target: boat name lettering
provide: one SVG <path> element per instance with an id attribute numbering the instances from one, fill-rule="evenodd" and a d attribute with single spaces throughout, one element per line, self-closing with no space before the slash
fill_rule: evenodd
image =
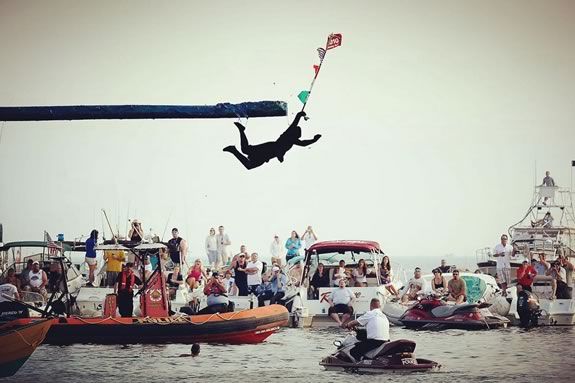
<path id="1" fill-rule="evenodd" d="M 174 318 L 170 317 L 162 317 L 158 318 L 135 318 L 134 323 L 150 324 L 155 324 L 176 323 L 187 323 L 189 322 L 186 318 L 182 317 L 178 317 Z"/>

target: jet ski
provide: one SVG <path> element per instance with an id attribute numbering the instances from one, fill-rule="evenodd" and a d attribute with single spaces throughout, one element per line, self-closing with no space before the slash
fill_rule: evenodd
<path id="1" fill-rule="evenodd" d="M 506 327 L 509 322 L 507 318 L 496 314 L 492 314 L 487 308 L 491 305 L 485 303 L 479 304 L 467 304 L 451 305 L 447 304 L 436 296 L 430 295 L 412 305 L 400 318 L 401 323 L 407 328 L 420 329 L 445 329 L 449 328 L 474 330 L 477 329 L 490 329 Z"/>
<path id="2" fill-rule="evenodd" d="M 534 327 L 538 326 L 538 320 L 542 313 L 537 296 L 531 292 L 526 290 L 521 290 L 517 295 L 517 312 L 519 316 L 520 322 L 520 326 L 523 328 L 527 328 Z"/>
<path id="3" fill-rule="evenodd" d="M 358 330 L 358 336 L 351 334 L 342 340 L 337 340 L 333 343 L 337 348 L 336 352 L 322 360 L 319 364 L 327 370 L 351 372 L 358 373 L 377 374 L 395 372 L 416 372 L 436 370 L 440 368 L 440 364 L 434 361 L 415 357 L 414 352 L 416 346 L 415 342 L 403 339 L 387 342 L 376 348 L 368 352 L 357 362 L 349 353 L 356 343 L 360 342 L 361 334 L 365 334 L 365 331 Z"/>

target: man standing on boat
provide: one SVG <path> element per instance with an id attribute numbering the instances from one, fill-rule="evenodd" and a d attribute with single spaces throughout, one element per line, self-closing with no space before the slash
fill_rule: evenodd
<path id="1" fill-rule="evenodd" d="M 132 263 L 128 263 L 122 266 L 122 270 L 117 279 L 114 291 L 117 295 L 117 304 L 121 317 L 133 317 L 133 289 L 142 282 L 135 276 L 132 269 L 133 265 Z"/>
<path id="2" fill-rule="evenodd" d="M 228 249 L 231 244 L 229 237 L 224 231 L 224 226 L 219 226 L 218 231 L 220 232 L 216 236 L 217 241 L 218 255 L 221 261 L 223 266 L 227 266 L 228 263 L 229 253 Z"/>
<path id="3" fill-rule="evenodd" d="M 497 266 L 497 274 L 502 292 L 502 296 L 507 297 L 507 288 L 511 283 L 511 270 L 510 259 L 513 254 L 514 250 L 512 245 L 508 244 L 508 237 L 506 234 L 502 234 L 501 238 L 501 242 L 495 246 L 494 251 L 494 257 L 496 258 Z"/>
<path id="4" fill-rule="evenodd" d="M 554 180 L 550 175 L 550 171 L 546 171 L 545 176 L 544 178 L 541 186 L 552 187 L 556 186 Z M 543 205 L 546 205 L 546 203 L 549 197 L 544 197 Z"/>
<path id="5" fill-rule="evenodd" d="M 172 238 L 168 242 L 168 248 L 171 260 L 174 265 L 179 265 L 186 264 L 186 258 L 188 246 L 187 241 L 180 237 L 179 236 L 179 232 L 177 228 L 172 228 Z"/>

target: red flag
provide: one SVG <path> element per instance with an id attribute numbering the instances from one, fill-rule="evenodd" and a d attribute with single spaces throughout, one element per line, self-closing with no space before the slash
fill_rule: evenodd
<path id="1" fill-rule="evenodd" d="M 313 65 L 314 70 L 315 72 L 316 77 L 319 71 L 319 66 L 317 65 Z"/>
<path id="2" fill-rule="evenodd" d="M 342 35 L 340 34 L 330 34 L 327 41 L 326 50 L 332 49 L 337 47 L 341 45 L 342 41 Z"/>

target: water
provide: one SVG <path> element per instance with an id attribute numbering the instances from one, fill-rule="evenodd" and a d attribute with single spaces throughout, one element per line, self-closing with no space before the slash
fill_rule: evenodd
<path id="1" fill-rule="evenodd" d="M 180 353 L 189 353 L 190 346 L 181 344 L 159 345 L 104 346 L 94 345 L 57 346 L 41 345 L 18 374 L 2 381 L 29 382 L 105 382 L 110 381 L 133 382 L 165 382 L 170 379 L 192 382 L 202 381 L 229 382 L 241 380 L 252 382 L 292 381 L 323 382 L 450 382 L 541 382 L 546 381 L 561 382 L 574 381 L 575 363 L 572 354 L 575 344 L 575 327 L 543 327 L 526 332 L 518 328 L 484 331 L 449 330 L 440 332 L 410 330 L 392 327 L 391 334 L 393 339 L 405 338 L 417 341 L 416 356 L 434 360 L 444 365 L 439 372 L 368 376 L 326 371 L 317 363 L 334 350 L 333 340 L 343 335 L 345 331 L 334 328 L 325 330 L 305 329 L 283 329 L 260 345 L 202 345 L 200 357 L 179 358 Z"/>

